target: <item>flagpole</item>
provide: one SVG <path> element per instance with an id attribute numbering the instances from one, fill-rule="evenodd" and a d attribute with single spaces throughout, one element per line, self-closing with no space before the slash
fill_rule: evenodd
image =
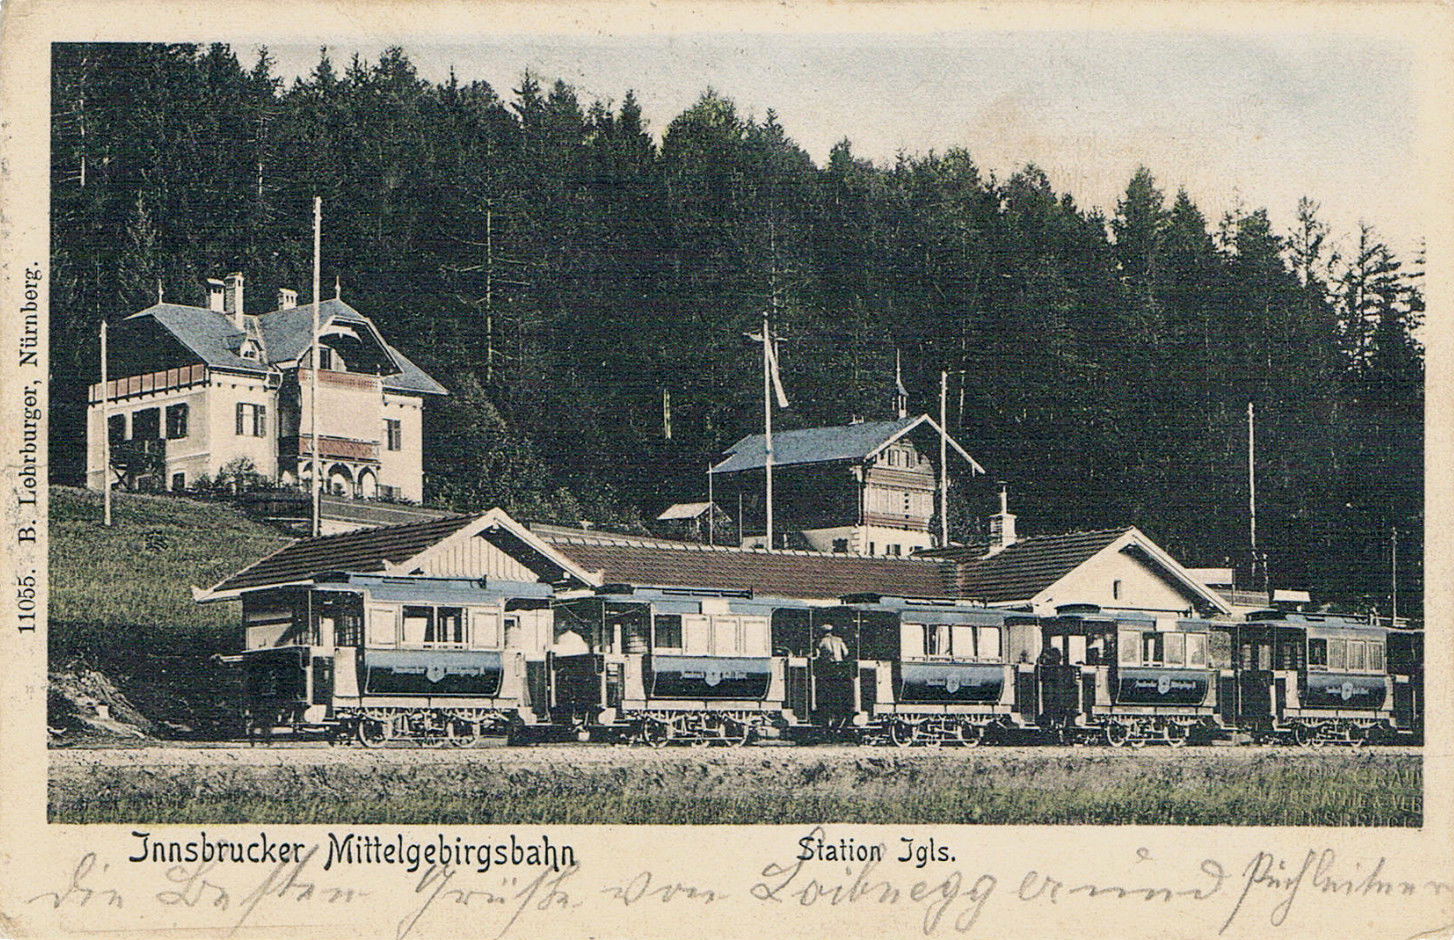
<path id="1" fill-rule="evenodd" d="M 948 486 L 947 463 L 947 370 L 941 370 L 941 377 L 939 401 L 940 419 L 940 439 L 939 446 L 940 468 L 940 490 L 941 548 L 947 547 L 949 543 L 948 532 Z"/>
<path id="2" fill-rule="evenodd" d="M 715 507 L 713 490 L 712 468 L 710 462 L 707 473 L 709 489 L 708 510 L 709 547 L 714 547 L 714 525 Z"/>
<path id="3" fill-rule="evenodd" d="M 316 537 L 321 534 L 321 484 L 319 460 L 319 445 L 317 419 L 319 409 L 318 392 L 318 375 L 320 364 L 319 338 L 320 326 L 319 298 L 321 289 L 320 283 L 321 245 L 321 197 L 314 196 L 314 240 L 312 332 L 310 381 L 311 391 L 310 414 L 310 431 L 312 458 L 312 535 Z"/>
<path id="4" fill-rule="evenodd" d="M 1251 576 L 1255 591 L 1259 564 L 1256 529 L 1255 449 L 1255 419 L 1254 404 L 1249 400 L 1247 412 L 1248 455 L 1249 509 L 1249 530 L 1252 561 Z M 1266 580 L 1264 571 L 1264 591 L 1266 588 Z"/>
<path id="5" fill-rule="evenodd" d="M 773 549 L 773 470 L 771 375 L 770 348 L 771 341 L 769 312 L 763 311 L 763 362 L 765 449 L 765 488 L 766 506 L 765 527 L 767 547 L 768 552 Z"/>
<path id="6" fill-rule="evenodd" d="M 101 410 L 102 470 L 101 480 L 103 491 L 103 525 L 109 528 L 112 524 L 111 469 L 111 461 L 109 437 L 109 404 L 110 400 L 107 363 L 107 322 L 103 319 L 100 325 L 101 379 L 102 406 Z"/>

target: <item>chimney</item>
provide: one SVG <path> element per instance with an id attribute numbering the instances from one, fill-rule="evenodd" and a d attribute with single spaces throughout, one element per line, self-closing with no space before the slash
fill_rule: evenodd
<path id="1" fill-rule="evenodd" d="M 244 276 L 240 273 L 235 272 L 228 275 L 225 280 L 226 288 L 224 292 L 224 312 L 228 315 L 229 319 L 236 328 L 243 329 L 244 322 Z"/>
<path id="2" fill-rule="evenodd" d="M 206 281 L 208 298 L 208 310 L 220 313 L 224 313 L 224 284 L 220 279 L 210 278 Z"/>
<path id="3" fill-rule="evenodd" d="M 281 310 L 291 309 L 297 306 L 297 291 L 292 289 L 284 288 L 279 288 L 277 299 L 277 308 Z"/>
<path id="4" fill-rule="evenodd" d="M 990 537 L 989 556 L 997 554 L 1017 541 L 1015 526 L 1016 516 L 1008 512 L 1006 484 L 1002 482 L 998 484 L 1000 488 L 1000 511 L 991 516 L 989 522 Z"/>

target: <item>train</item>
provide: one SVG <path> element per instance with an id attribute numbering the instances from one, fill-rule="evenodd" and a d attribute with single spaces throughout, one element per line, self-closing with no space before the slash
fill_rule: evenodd
<path id="1" fill-rule="evenodd" d="M 997 743 L 1085 743 L 1115 748 L 1224 742 L 1283 743 L 1310 747 L 1422 741 L 1422 634 L 1337 615 L 1267 610 L 1236 620 L 1169 616 L 1065 603 L 1050 616 L 993 608 L 966 601 L 859 594 L 825 604 L 732 590 L 610 584 L 563 592 L 533 581 L 330 572 L 280 590 L 243 595 L 243 651 L 222 658 L 239 669 L 243 724 L 248 736 L 313 735 L 375 747 L 397 742 L 462 746 L 481 742 L 614 741 L 648 746 L 839 742 L 906 747 L 974 746 Z"/>

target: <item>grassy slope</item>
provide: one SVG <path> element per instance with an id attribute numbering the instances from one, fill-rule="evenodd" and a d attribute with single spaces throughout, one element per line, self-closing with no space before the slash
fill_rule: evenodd
<path id="1" fill-rule="evenodd" d="M 119 823 L 658 824 L 850 822 L 890 823 L 1420 826 L 1422 765 L 1417 755 L 1379 753 L 1195 750 L 1164 758 L 1125 752 L 1013 753 L 992 750 L 903 754 L 889 750 L 822 755 L 811 750 L 615 752 L 610 760 L 523 752 L 403 764 L 370 754 L 333 752 L 314 764 L 307 752 L 269 766 L 223 763 L 210 766 L 71 767 L 52 773 L 49 807 L 51 821 Z"/>
<path id="2" fill-rule="evenodd" d="M 50 571 L 49 652 L 52 670 L 75 672 L 75 660 L 105 675 L 120 693 L 148 718 L 179 731 L 190 729 L 205 736 L 231 733 L 236 711 L 234 675 L 209 659 L 214 654 L 235 648 L 240 615 L 236 602 L 197 605 L 191 598 L 191 585 L 207 587 L 286 543 L 283 534 L 254 522 L 228 506 L 172 497 L 117 494 L 113 501 L 113 528 L 103 528 L 101 496 L 79 489 L 53 486 L 50 490 Z M 52 725 L 68 724 L 53 706 Z"/>
<path id="3" fill-rule="evenodd" d="M 55 486 L 50 488 L 50 617 L 51 621 L 236 629 L 239 614 L 233 604 L 195 605 L 189 592 L 192 585 L 207 587 L 286 543 L 282 533 L 251 521 L 229 506 L 173 497 L 117 494 L 113 501 L 113 529 L 103 528 L 101 496 L 81 489 Z"/>

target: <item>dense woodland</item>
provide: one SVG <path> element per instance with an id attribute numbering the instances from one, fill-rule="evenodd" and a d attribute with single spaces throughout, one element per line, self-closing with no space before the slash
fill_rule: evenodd
<path id="1" fill-rule="evenodd" d="M 761 428 L 761 354 L 742 337 L 774 306 L 789 408 L 774 419 L 783 429 L 892 415 L 895 350 L 901 351 L 911 410 L 937 412 L 939 370 L 964 370 L 949 391 L 950 430 L 989 469 L 990 479 L 960 480 L 951 519 L 960 538 L 974 538 L 992 506 L 992 481 L 1007 480 L 1024 533 L 1135 523 L 1187 564 L 1234 564 L 1249 579 L 1246 404 L 1256 403 L 1259 539 L 1274 586 L 1308 587 L 1319 597 L 1388 608 L 1391 530 L 1397 526 L 1401 613 L 1421 601 L 1423 360 L 1415 330 L 1422 316 L 1422 258 L 1397 258 L 1372 228 L 1330 233 L 1311 198 L 1299 205 L 1296 231 L 1277 231 L 1262 208 L 1208 220 L 1188 197 L 1138 170 L 1111 217 L 1079 206 L 1032 165 L 1001 179 L 976 167 L 971 147 L 871 164 L 845 138 L 818 167 L 770 112 L 750 116 L 710 89 L 665 128 L 646 128 L 630 91 L 617 102 L 582 102 L 568 85 L 525 73 L 514 89 L 420 79 L 404 51 L 337 64 L 324 52 L 312 75 L 288 85 L 272 74 L 266 52 L 249 64 L 226 46 L 55 45 L 53 82 L 52 473 L 58 483 L 82 477 L 84 387 L 97 376 L 98 329 L 156 301 L 204 304 L 203 278 L 243 270 L 254 313 L 283 285 L 310 295 L 312 195 L 324 197 L 324 296 L 338 277 L 344 296 L 453 393 L 428 413 L 426 479 L 431 501 L 466 509 L 501 504 L 523 517 L 634 527 L 673 501 L 705 497 L 705 466 L 729 443 Z"/>

